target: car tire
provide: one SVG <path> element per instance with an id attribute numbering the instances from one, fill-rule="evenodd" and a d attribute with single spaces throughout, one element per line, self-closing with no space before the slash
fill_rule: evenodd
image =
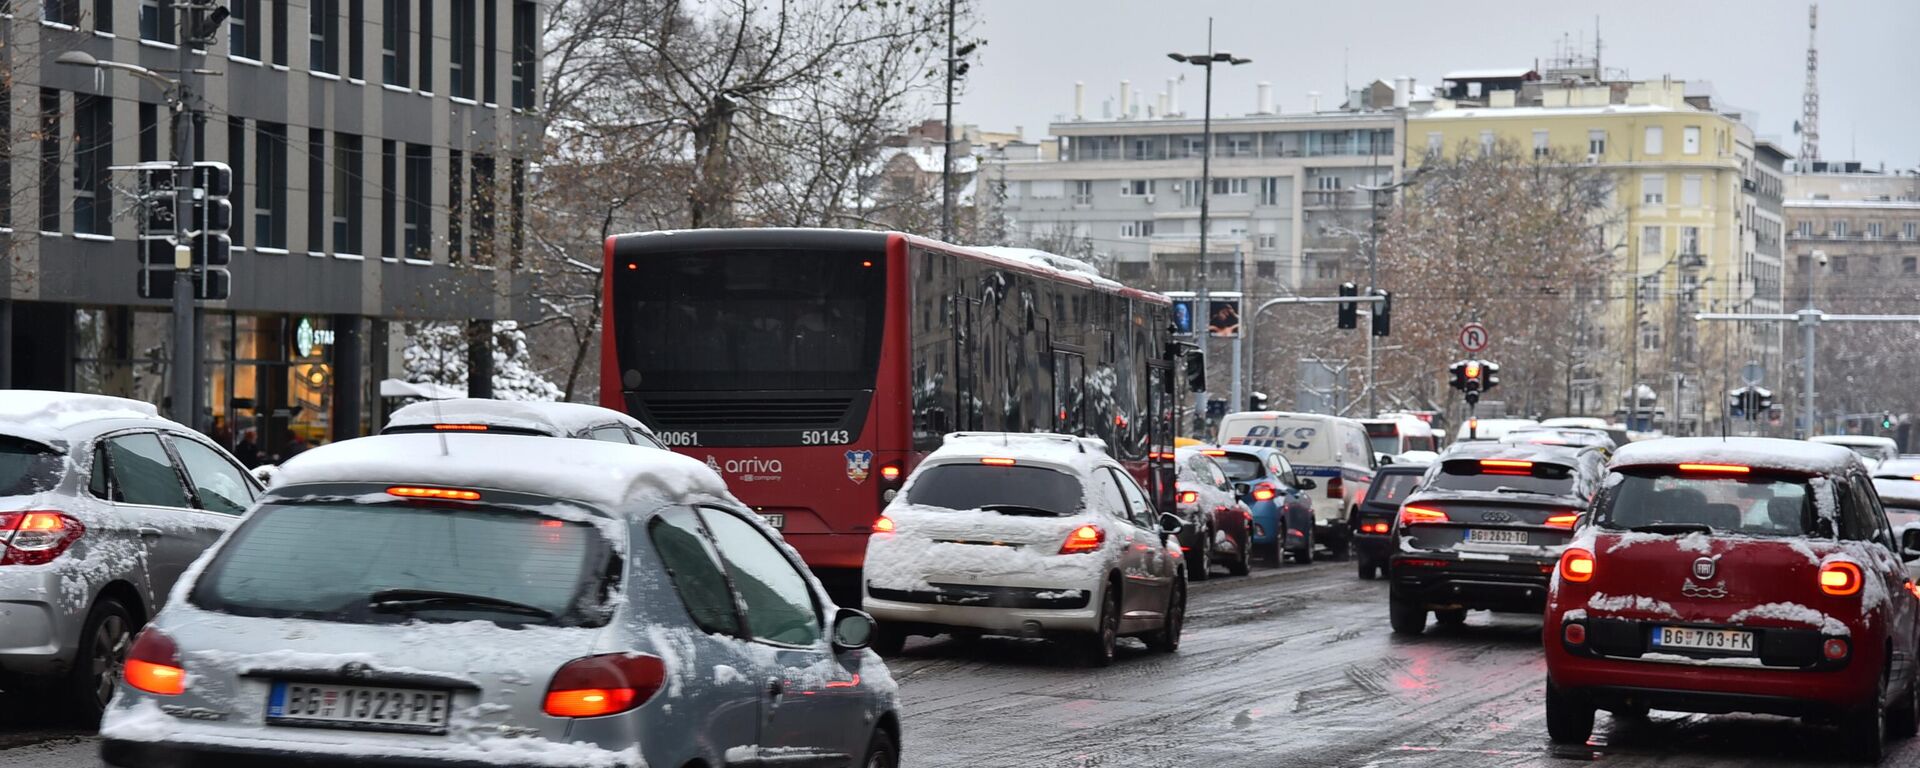
<path id="1" fill-rule="evenodd" d="M 1442 627 L 1456 627 L 1464 624 L 1467 617 L 1467 609 L 1461 608 L 1457 609 L 1437 610 L 1433 612 L 1436 620 Z"/>
<path id="2" fill-rule="evenodd" d="M 1228 565 L 1228 570 L 1231 575 L 1238 576 L 1247 576 L 1251 572 L 1252 562 L 1252 548 L 1251 531 L 1243 534 L 1238 544 L 1239 557 Z"/>
<path id="3" fill-rule="evenodd" d="M 1339 561 L 1344 561 L 1348 559 L 1351 552 L 1351 536 L 1336 534 L 1328 544 L 1330 560 Z"/>
<path id="4" fill-rule="evenodd" d="M 1295 562 L 1301 564 L 1312 564 L 1316 559 L 1314 533 L 1310 527 L 1305 533 L 1305 543 L 1303 548 L 1293 551 Z"/>
<path id="5" fill-rule="evenodd" d="M 1203 529 L 1197 544 L 1187 551 L 1187 568 L 1190 579 L 1196 581 L 1206 581 L 1211 577 L 1212 559 L 1212 537 L 1210 532 Z"/>
<path id="6" fill-rule="evenodd" d="M 1584 744 L 1591 736 L 1597 710 L 1592 703 L 1576 695 L 1562 691 L 1550 681 L 1546 684 L 1546 713 L 1549 737 L 1552 742 L 1560 744 Z"/>
<path id="7" fill-rule="evenodd" d="M 1097 628 L 1082 638 L 1082 660 L 1087 666 L 1099 668 L 1109 666 L 1114 662 L 1117 643 L 1121 603 L 1118 583 L 1109 583 L 1105 589 L 1100 611 L 1097 617 Z"/>
<path id="8" fill-rule="evenodd" d="M 878 623 L 869 642 L 869 647 L 882 657 L 894 657 L 900 655 L 903 651 L 907 635 L 896 627 L 891 627 L 885 623 Z"/>
<path id="9" fill-rule="evenodd" d="M 1419 635 L 1424 631 L 1428 612 L 1426 608 L 1419 603 L 1399 598 L 1389 598 L 1389 616 L 1391 628 L 1395 634 L 1408 635 Z"/>
<path id="10" fill-rule="evenodd" d="M 876 729 L 861 765 L 864 768 L 898 768 L 900 761 L 899 749 L 890 733 L 884 729 Z"/>
<path id="11" fill-rule="evenodd" d="M 1906 692 L 1889 711 L 1887 728 L 1890 736 L 1897 739 L 1908 739 L 1920 734 L 1920 675 L 1910 679 Z"/>
<path id="12" fill-rule="evenodd" d="M 92 608 L 83 624 L 67 687 L 73 713 L 88 722 L 97 723 L 111 698 L 121 675 L 121 670 L 139 627 L 135 624 L 131 611 L 114 598 L 101 598 Z"/>
<path id="13" fill-rule="evenodd" d="M 1363 555 L 1357 558 L 1357 569 L 1358 577 L 1363 580 L 1372 580 L 1376 579 L 1381 568 L 1369 558 Z"/>
<path id="14" fill-rule="evenodd" d="M 1186 607 L 1186 583 L 1184 579 L 1176 579 L 1173 586 L 1165 619 L 1161 628 L 1143 638 L 1149 650 L 1158 653 L 1172 653 L 1178 651 L 1184 626 L 1184 618 Z"/>

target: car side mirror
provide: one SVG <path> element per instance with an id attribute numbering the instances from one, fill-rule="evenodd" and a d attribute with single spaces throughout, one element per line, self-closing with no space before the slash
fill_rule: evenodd
<path id="1" fill-rule="evenodd" d="M 1232 489 L 1236 495 L 1248 495 L 1251 491 L 1251 487 L 1249 483 L 1243 482 L 1233 483 Z"/>
<path id="2" fill-rule="evenodd" d="M 1316 489 L 1319 486 L 1315 480 L 1308 478 L 1303 478 L 1298 480 L 1297 488 L 1303 491 Z"/>
<path id="3" fill-rule="evenodd" d="M 874 618 L 865 612 L 848 608 L 838 608 L 832 627 L 833 644 L 836 650 L 847 651 L 867 648 L 875 633 L 877 626 Z"/>
<path id="4" fill-rule="evenodd" d="M 1900 533 L 1901 553 L 1903 561 L 1908 562 L 1920 561 L 1920 528 L 1906 528 Z"/>
<path id="5" fill-rule="evenodd" d="M 1162 513 L 1159 518 L 1159 526 L 1163 533 L 1172 533 L 1180 531 L 1184 526 L 1184 521 L 1179 517 L 1171 513 Z"/>

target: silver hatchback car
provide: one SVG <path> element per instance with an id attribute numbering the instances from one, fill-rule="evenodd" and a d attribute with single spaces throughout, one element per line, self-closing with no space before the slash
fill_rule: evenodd
<path id="1" fill-rule="evenodd" d="M 668 452 L 593 441 L 446 433 L 375 436 L 316 448 L 288 463 L 248 518 L 182 581 L 172 602 L 135 641 L 118 695 L 101 722 L 102 757 L 115 766 L 341 764 L 590 766 L 674 768 L 752 764 L 894 767 L 898 765 L 899 719 L 895 684 L 879 657 L 865 647 L 875 627 L 867 614 L 835 607 L 779 536 L 730 495 L 720 478 L 700 462 Z"/>
<path id="2" fill-rule="evenodd" d="M 121 664 L 140 625 L 154 613 L 188 566 L 235 524 L 261 491 L 258 483 L 226 451 L 184 426 L 160 417 L 149 403 L 107 396 L 23 390 L 0 390 L 0 675 L 31 680 L 54 680 L 78 716 L 95 720 L 112 695 Z"/>

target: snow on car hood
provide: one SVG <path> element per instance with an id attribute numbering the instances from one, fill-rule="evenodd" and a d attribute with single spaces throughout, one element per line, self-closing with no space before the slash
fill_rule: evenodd
<path id="1" fill-rule="evenodd" d="M 1057 553 L 1069 533 L 1083 524 L 1096 524 L 1107 533 L 1102 552 L 1119 545 L 1118 526 L 1091 513 L 1062 517 L 1035 517 L 1010 515 L 984 510 L 957 510 L 896 502 L 884 514 L 895 523 L 895 533 L 876 533 L 869 538 L 864 571 L 868 584 L 883 589 L 930 590 L 929 576 L 983 581 L 1013 577 L 1036 584 L 1074 586 L 1098 580 L 1108 559 L 1098 552 L 1063 556 Z"/>

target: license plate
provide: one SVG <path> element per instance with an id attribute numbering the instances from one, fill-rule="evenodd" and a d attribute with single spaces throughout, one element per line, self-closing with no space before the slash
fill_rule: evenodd
<path id="1" fill-rule="evenodd" d="M 783 513 L 764 513 L 759 515 L 768 526 L 777 530 L 784 528 L 785 517 Z"/>
<path id="2" fill-rule="evenodd" d="M 1468 529 L 1465 540 L 1470 543 L 1524 545 L 1528 543 L 1527 531 L 1512 530 Z"/>
<path id="3" fill-rule="evenodd" d="M 1697 650 L 1731 653 L 1750 654 L 1755 653 L 1753 632 L 1743 631 L 1661 626 L 1653 628 L 1651 642 L 1653 648 Z"/>
<path id="4" fill-rule="evenodd" d="M 269 700 L 266 719 L 271 724 L 437 733 L 445 731 L 450 715 L 450 696 L 449 692 L 367 686 L 321 684 L 279 681 L 273 684 Z"/>

